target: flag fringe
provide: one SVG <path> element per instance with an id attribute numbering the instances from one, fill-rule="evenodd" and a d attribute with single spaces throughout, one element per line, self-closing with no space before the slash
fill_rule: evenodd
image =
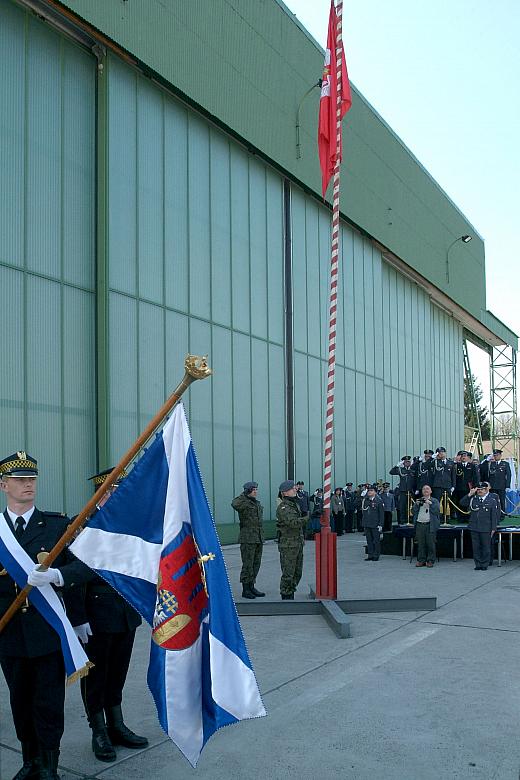
<path id="1" fill-rule="evenodd" d="M 90 669 L 96 665 L 92 662 L 88 661 L 84 666 L 67 677 L 66 684 L 68 686 L 74 684 L 78 680 L 88 675 Z"/>

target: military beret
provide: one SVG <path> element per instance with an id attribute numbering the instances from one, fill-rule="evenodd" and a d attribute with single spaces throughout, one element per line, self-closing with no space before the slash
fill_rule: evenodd
<path id="1" fill-rule="evenodd" d="M 432 455 L 434 454 L 433 450 L 429 449 L 425 449 L 423 454 L 428 454 Z"/>
<path id="2" fill-rule="evenodd" d="M 95 474 L 88 478 L 88 481 L 93 481 L 94 487 L 97 488 L 105 482 L 107 478 L 112 472 L 114 469 L 114 467 L 110 467 L 96 474 Z M 114 485 L 117 486 L 121 480 L 127 476 L 127 472 L 124 469 L 118 477 Z"/>
<path id="3" fill-rule="evenodd" d="M 437 448 L 436 449 L 436 453 L 442 452 L 446 452 L 446 448 L 444 447 L 439 447 Z"/>
<path id="4" fill-rule="evenodd" d="M 244 483 L 243 488 L 244 493 L 249 493 L 253 490 L 258 488 L 258 483 L 257 483 L 253 481 L 249 481 L 249 482 Z"/>
<path id="5" fill-rule="evenodd" d="M 286 480 L 281 483 L 279 487 L 279 491 L 282 493 L 287 492 L 293 488 L 294 486 L 295 488 L 295 482 L 292 480 Z"/>
<path id="6" fill-rule="evenodd" d="M 38 475 L 37 460 L 23 451 L 19 451 L 0 461 L 0 477 L 8 476 L 13 477 L 34 477 Z"/>

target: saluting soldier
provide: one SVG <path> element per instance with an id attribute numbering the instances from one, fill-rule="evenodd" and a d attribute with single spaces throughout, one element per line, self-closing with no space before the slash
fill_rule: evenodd
<path id="1" fill-rule="evenodd" d="M 133 733 L 124 722 L 122 712 L 122 694 L 129 668 L 136 630 L 142 621 L 139 613 L 100 576 L 85 566 L 88 573 L 84 593 L 84 607 L 90 633 L 85 650 L 94 666 L 86 677 L 81 679 L 81 692 L 89 724 L 92 731 L 92 749 L 96 758 L 104 762 L 116 761 L 114 746 L 118 745 L 135 749 L 143 748 L 148 745 L 148 738 Z M 109 468 L 91 477 L 95 492 L 114 468 Z M 117 487 L 118 481 L 104 495 L 98 506 L 103 506 Z"/>
<path id="2" fill-rule="evenodd" d="M 456 465 L 456 484 L 453 498 L 457 506 L 457 515 L 460 520 L 464 520 L 467 516 L 462 513 L 459 508 L 462 498 L 467 495 L 472 488 L 476 487 L 480 481 L 478 469 L 471 461 L 470 454 L 465 451 L 458 451 L 459 461 Z"/>
<path id="3" fill-rule="evenodd" d="M 278 544 L 282 574 L 281 573 L 280 590 L 282 600 L 292 600 L 302 575 L 303 565 L 304 531 L 308 517 L 302 513 L 296 495 L 297 491 L 294 481 L 287 480 L 281 483 L 279 490 L 282 498 L 276 512 L 276 518 L 278 534 Z"/>
<path id="4" fill-rule="evenodd" d="M 425 449 L 423 453 L 423 458 L 416 463 L 415 468 L 416 476 L 415 495 L 421 495 L 424 485 L 432 486 L 433 480 L 434 459 L 433 458 L 434 452 L 430 449 Z"/>
<path id="5" fill-rule="evenodd" d="M 492 492 L 498 495 L 502 512 L 505 512 L 505 503 L 506 489 L 509 489 L 511 484 L 511 470 L 508 462 L 502 459 L 502 450 L 494 448 L 492 457 L 490 456 L 481 464 L 480 468 L 481 478 L 488 481 Z"/>
<path id="6" fill-rule="evenodd" d="M 250 481 L 244 484 L 242 493 L 231 501 L 232 508 L 238 512 L 240 525 L 239 540 L 242 563 L 240 578 L 242 585 L 242 597 L 252 599 L 266 595 L 255 588 L 255 583 L 260 568 L 264 541 L 263 520 L 263 508 L 257 497 L 258 483 Z"/>
<path id="7" fill-rule="evenodd" d="M 447 459 L 446 450 L 443 446 L 436 449 L 436 455 L 433 466 L 433 474 L 432 493 L 435 498 L 440 501 L 446 493 L 449 498 L 454 493 L 456 481 L 456 467 L 453 461 Z M 448 506 L 444 506 L 443 511 L 445 516 L 450 514 Z"/>
<path id="8" fill-rule="evenodd" d="M 368 487 L 366 496 L 362 499 L 363 527 L 366 535 L 367 545 L 367 556 L 366 561 L 378 561 L 380 556 L 380 534 L 383 528 L 384 516 L 383 502 L 377 494 L 377 485 L 373 484 Z"/>
<path id="9" fill-rule="evenodd" d="M 484 481 L 469 491 L 468 495 L 461 499 L 462 507 L 469 507 L 470 515 L 469 529 L 471 533 L 475 570 L 487 570 L 491 556 L 491 541 L 500 520 L 500 507 L 498 498 L 490 492 L 488 482 Z"/>
<path id="10" fill-rule="evenodd" d="M 415 470 L 411 465 L 411 456 L 405 455 L 398 464 L 390 469 L 389 474 L 395 476 L 399 476 L 399 507 L 398 520 L 399 524 L 405 524 L 409 521 L 412 499 L 415 489 L 416 477 Z"/>
<path id="11" fill-rule="evenodd" d="M 0 664 L 9 689 L 11 709 L 17 737 L 22 747 L 23 766 L 13 780 L 37 778 L 41 780 L 56 780 L 61 738 L 64 730 L 65 669 L 59 635 L 28 599 L 13 617 L 0 634 Z M 35 564 L 44 559 L 67 530 L 68 518 L 58 513 L 41 511 L 34 506 L 38 473 L 37 460 L 24 451 L 19 451 L 0 461 L 0 487 L 6 497 L 7 508 L 0 519 L 14 535 L 22 548 Z M 35 587 L 49 584 L 57 588 L 67 607 L 73 604 L 76 593 L 79 598 L 79 588 L 75 587 L 81 580 L 83 565 L 66 548 L 59 554 L 52 567 L 45 571 L 34 571 L 29 574 L 28 583 Z M 0 562 L 0 617 L 6 612 L 20 590 Z M 81 639 L 83 626 L 75 631 Z"/>

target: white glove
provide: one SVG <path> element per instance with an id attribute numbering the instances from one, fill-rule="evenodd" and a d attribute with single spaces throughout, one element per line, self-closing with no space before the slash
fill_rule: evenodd
<path id="1" fill-rule="evenodd" d="M 402 460 L 400 460 L 397 465 L 399 466 L 397 467 L 403 467 L 404 465 L 404 461 Z"/>
<path id="2" fill-rule="evenodd" d="M 51 568 L 44 570 L 40 570 L 40 566 L 38 564 L 30 573 L 27 580 L 28 584 L 34 587 L 39 587 L 50 584 L 61 586 L 65 583 L 59 569 Z"/>
<path id="3" fill-rule="evenodd" d="M 76 635 L 82 644 L 87 644 L 88 642 L 89 636 L 92 636 L 92 631 L 89 623 L 88 622 L 81 625 L 75 626 L 73 628 Z"/>
<path id="4" fill-rule="evenodd" d="M 453 486 L 450 490 L 450 493 L 453 494 L 455 488 Z"/>
<path id="5" fill-rule="evenodd" d="M 378 530 L 381 534 L 382 530 L 382 526 L 378 526 Z"/>
<path id="6" fill-rule="evenodd" d="M 419 489 L 418 491 L 417 489 L 415 492 L 415 495 L 419 495 L 420 493 Z"/>
<path id="7" fill-rule="evenodd" d="M 493 456 L 492 455 L 488 455 L 486 458 L 486 462 L 487 460 L 488 462 L 492 460 L 493 460 Z"/>

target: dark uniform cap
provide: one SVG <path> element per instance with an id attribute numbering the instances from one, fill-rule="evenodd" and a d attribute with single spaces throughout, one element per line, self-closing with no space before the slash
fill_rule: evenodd
<path id="1" fill-rule="evenodd" d="M 353 483 L 351 482 L 347 482 L 346 484 L 347 488 L 349 486 L 353 486 Z"/>
<path id="2" fill-rule="evenodd" d="M 257 483 L 253 481 L 249 481 L 249 482 L 244 483 L 243 487 L 244 493 L 249 493 L 253 490 L 258 488 L 258 483 Z"/>
<path id="3" fill-rule="evenodd" d="M 383 487 L 390 487 L 390 483 L 386 482 L 384 484 L 383 482 Z"/>
<path id="4" fill-rule="evenodd" d="M 92 480 L 95 488 L 97 488 L 105 482 L 107 478 L 112 472 L 114 467 L 110 467 L 88 478 L 88 480 Z M 123 470 L 121 474 L 118 477 L 114 485 L 118 485 L 121 480 L 127 476 L 126 470 Z"/>
<path id="5" fill-rule="evenodd" d="M 498 454 L 502 454 L 503 451 L 500 449 L 494 449 L 493 451 L 493 455 Z"/>
<path id="6" fill-rule="evenodd" d="M 458 451 L 457 454 L 457 456 L 467 455 L 467 452 L 465 451 Z"/>
<path id="7" fill-rule="evenodd" d="M 287 480 L 283 482 L 282 482 L 279 487 L 279 491 L 283 493 L 288 491 L 295 487 L 295 482 L 292 480 Z"/>
<path id="8" fill-rule="evenodd" d="M 485 482 L 480 482 L 477 486 L 477 488 L 487 488 L 489 487 L 489 483 Z"/>
<path id="9" fill-rule="evenodd" d="M 437 448 L 436 449 L 436 453 L 442 452 L 446 452 L 446 448 L 444 447 L 439 447 Z"/>
<path id="10" fill-rule="evenodd" d="M 406 456 L 402 456 L 402 460 L 404 461 L 405 460 L 411 460 L 411 456 L 409 455 L 404 455 Z"/>
<path id="11" fill-rule="evenodd" d="M 376 484 L 370 484 L 367 489 L 377 491 L 378 489 L 378 485 Z"/>
<path id="12" fill-rule="evenodd" d="M 37 460 L 24 451 L 19 451 L 0 461 L 0 477 L 8 476 L 13 477 L 33 477 L 38 475 Z"/>
<path id="13" fill-rule="evenodd" d="M 429 449 L 425 449 L 423 454 L 428 454 L 432 455 L 434 454 L 433 450 Z"/>

